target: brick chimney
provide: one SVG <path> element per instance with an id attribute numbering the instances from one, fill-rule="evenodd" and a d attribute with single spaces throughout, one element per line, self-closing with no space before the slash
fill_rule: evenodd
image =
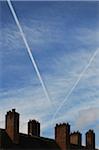
<path id="1" fill-rule="evenodd" d="M 12 141 L 13 143 L 18 144 L 19 142 L 19 113 L 15 112 L 15 109 L 12 109 L 12 111 L 7 112 L 6 117 L 5 115 L 6 121 L 6 127 L 5 125 L 6 131 L 9 137 Z"/>
<path id="2" fill-rule="evenodd" d="M 28 135 L 32 135 L 31 136 L 33 135 L 36 136 L 40 136 L 40 123 L 38 121 L 34 120 L 29 120 L 28 125 Z"/>
<path id="3" fill-rule="evenodd" d="M 70 134 L 70 143 L 73 144 L 80 146 L 78 147 L 80 148 L 82 144 L 82 134 L 78 131 L 76 132 L 74 132 Z"/>
<path id="4" fill-rule="evenodd" d="M 95 134 L 93 130 L 89 130 L 86 134 L 86 148 L 89 150 L 95 150 Z"/>
<path id="5" fill-rule="evenodd" d="M 68 150 L 70 145 L 70 125 L 67 123 L 68 124 L 64 123 L 62 124 L 56 124 L 55 131 L 55 140 L 57 144 L 58 144 L 61 149 L 62 150 Z"/>

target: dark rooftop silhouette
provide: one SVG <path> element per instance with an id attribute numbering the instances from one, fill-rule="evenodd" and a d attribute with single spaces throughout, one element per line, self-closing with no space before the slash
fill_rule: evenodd
<path id="1" fill-rule="evenodd" d="M 5 125 L 5 129 L 0 129 L 0 148 L 3 149 L 21 149 L 44 150 L 75 150 L 95 150 L 95 134 L 93 130 L 91 129 L 85 134 L 86 138 L 86 145 L 84 146 L 82 146 L 82 135 L 79 131 L 71 133 L 70 131 L 70 127 L 69 123 L 56 124 L 55 129 L 55 139 L 53 139 L 42 137 L 40 135 L 40 123 L 36 120 L 29 120 L 28 125 L 28 133 L 26 134 L 20 133 L 19 130 L 19 118 L 20 116 L 18 112 L 17 113 L 15 109 L 12 109 L 12 111 L 8 111 L 5 118 L 6 118 Z"/>

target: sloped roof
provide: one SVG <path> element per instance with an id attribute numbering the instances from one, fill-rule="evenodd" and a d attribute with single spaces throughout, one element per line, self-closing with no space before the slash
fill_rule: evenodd
<path id="1" fill-rule="evenodd" d="M 41 149 L 55 150 L 60 150 L 59 146 L 56 144 L 55 140 L 47 138 L 34 136 L 28 136 L 30 135 L 20 133 L 20 144 L 19 144 L 21 149 L 21 146 L 23 148 L 27 148 L 38 149 L 43 150 Z"/>
<path id="2" fill-rule="evenodd" d="M 18 149 L 25 149 L 40 150 L 60 150 L 59 146 L 56 144 L 55 140 L 47 138 L 42 137 L 32 136 L 26 134 L 20 133 L 19 136 L 20 141 L 19 139 L 19 144 L 13 144 L 11 140 L 9 138 L 5 130 L 4 129 L 0 129 L 0 136 L 2 139 L 2 141 L 1 148 L 5 148 Z"/>

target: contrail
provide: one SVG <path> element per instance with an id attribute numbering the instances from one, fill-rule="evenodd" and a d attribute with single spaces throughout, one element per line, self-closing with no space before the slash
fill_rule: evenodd
<path id="1" fill-rule="evenodd" d="M 55 112 L 52 118 L 52 125 L 57 114 L 60 110 L 64 104 L 66 102 L 67 102 L 68 99 L 71 95 L 78 84 L 82 78 L 85 73 L 88 69 L 94 59 L 96 55 L 99 51 L 99 49 L 96 49 L 96 50 L 90 58 L 88 63 L 80 74 L 78 78 L 69 92 L 65 98 L 59 106 Z"/>
<path id="2" fill-rule="evenodd" d="M 31 61 L 34 67 L 39 80 L 41 84 L 46 97 L 49 102 L 51 103 L 51 100 L 47 89 L 41 75 L 36 63 L 31 51 L 30 47 L 29 46 L 23 31 L 18 19 L 18 18 L 14 9 L 10 0 L 7 0 L 7 2 L 13 16 L 17 26 L 19 30 L 25 45 L 29 55 Z"/>

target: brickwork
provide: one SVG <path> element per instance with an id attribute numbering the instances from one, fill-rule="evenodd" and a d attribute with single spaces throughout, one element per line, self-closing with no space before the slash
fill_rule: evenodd
<path id="1" fill-rule="evenodd" d="M 74 132 L 70 134 L 70 143 L 73 144 L 78 145 L 80 147 L 82 144 L 82 137 L 81 133 L 77 131 L 78 132 Z"/>
<path id="2" fill-rule="evenodd" d="M 38 121 L 34 120 L 30 120 L 28 123 L 28 135 L 40 136 L 40 123 Z"/>
<path id="3" fill-rule="evenodd" d="M 93 130 L 89 130 L 86 134 L 86 145 L 87 149 L 94 150 L 95 148 L 95 134 Z"/>
<path id="4" fill-rule="evenodd" d="M 59 124 L 57 124 L 55 128 L 55 137 L 56 143 L 60 146 L 61 150 L 68 150 L 69 149 L 70 141 L 70 125 L 67 123 L 68 124 L 64 123 L 62 124 L 57 125 Z"/>
<path id="5" fill-rule="evenodd" d="M 6 131 L 8 135 L 13 142 L 14 143 L 16 143 L 16 145 L 19 141 L 19 115 L 16 111 L 15 113 L 15 109 L 12 109 L 12 111 L 7 112 L 6 117 Z"/>

